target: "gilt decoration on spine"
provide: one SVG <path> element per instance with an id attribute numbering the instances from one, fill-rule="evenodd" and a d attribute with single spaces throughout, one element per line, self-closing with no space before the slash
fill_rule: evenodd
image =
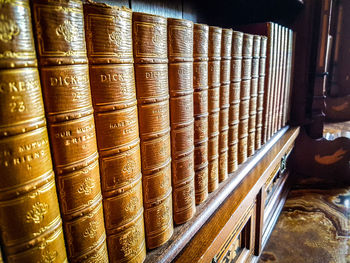
<path id="1" fill-rule="evenodd" d="M 257 109 L 258 89 L 259 67 L 260 47 L 261 37 L 257 35 L 253 35 L 253 52 L 251 76 L 250 100 L 249 105 L 249 110 L 248 133 L 248 156 L 254 155 L 255 150 L 256 125 L 257 113 Z"/>
<path id="2" fill-rule="evenodd" d="M 267 41 L 267 37 L 263 36 L 261 36 L 260 48 L 259 59 L 259 70 L 258 87 L 257 108 L 256 123 L 255 144 L 255 149 L 260 149 L 262 144 L 262 137 L 263 117 L 264 103 L 265 77 L 266 57 Z"/>
<path id="3" fill-rule="evenodd" d="M 233 31 L 232 37 L 231 60 L 230 88 L 230 94 L 229 123 L 228 146 L 228 173 L 234 172 L 238 167 L 238 133 L 240 109 L 240 95 L 241 85 L 242 55 L 243 33 L 237 31 Z"/>
<path id="4" fill-rule="evenodd" d="M 248 132 L 249 112 L 251 81 L 252 58 L 253 44 L 253 35 L 247 34 L 246 33 L 243 35 L 242 60 L 242 66 L 241 79 L 242 77 L 240 96 L 240 102 L 239 123 L 238 134 L 239 132 L 238 141 L 238 163 L 240 164 L 246 161 L 248 154 Z"/>
<path id="5" fill-rule="evenodd" d="M 168 18 L 168 54 L 169 64 L 168 68 L 169 72 L 170 110 L 171 138 L 173 205 L 173 216 L 175 224 L 181 224 L 191 219 L 196 212 L 195 203 L 194 166 L 194 128 L 193 105 L 193 22 L 185 20 Z"/>
<path id="6" fill-rule="evenodd" d="M 220 83 L 220 97 L 219 102 L 220 106 L 219 119 L 219 182 L 223 181 L 227 178 L 228 174 L 228 142 L 229 120 L 230 94 L 231 53 L 232 43 L 232 29 L 222 29 L 221 50 Z"/>
<path id="7" fill-rule="evenodd" d="M 193 56 L 194 60 L 193 65 L 193 102 L 194 124 L 194 160 L 195 182 L 195 194 L 196 204 L 199 204 L 206 200 L 208 193 L 208 49 L 209 27 L 203 24 L 194 24 L 193 45 Z"/>
<path id="8" fill-rule="evenodd" d="M 209 59 L 208 66 L 208 114 L 209 112 L 208 121 L 208 163 L 209 161 L 208 170 L 208 191 L 212 192 L 218 188 L 219 178 L 219 131 L 220 93 L 220 71 L 221 51 L 221 47 L 222 29 L 218 27 L 210 26 L 209 29 L 208 55 Z"/>
<path id="9" fill-rule="evenodd" d="M 81 1 L 75 0 L 60 1 L 33 0 L 34 24 L 41 80 L 52 154 L 57 185 L 57 189 L 62 218 L 67 250 L 70 262 L 87 262 L 95 257 L 105 261 L 108 261 L 100 182 L 100 177 L 94 120 L 90 89 L 89 72 L 87 61 L 84 27 L 83 5 Z"/>
<path id="10" fill-rule="evenodd" d="M 67 258 L 57 195 L 45 118 L 41 87 L 37 64 L 32 28 L 31 13 L 29 1 L 25 0 L 15 0 L 1 3 L 0 14 L 1 37 L 0 42 L 0 165 L 1 172 L 0 185 L 0 241 L 4 262 L 43 262 L 48 259 L 53 259 L 57 262 L 66 262 Z"/>
<path id="11" fill-rule="evenodd" d="M 133 15 L 133 45 L 135 68 L 136 91 L 137 97 L 139 121 L 139 127 L 141 143 L 141 161 L 144 204 L 144 212 L 146 239 L 147 248 L 151 249 L 161 246 L 173 235 L 172 193 L 171 180 L 171 155 L 169 103 L 167 51 L 167 19 L 160 16 L 134 12 Z"/>
<path id="12" fill-rule="evenodd" d="M 140 145 L 137 106 L 133 61 L 132 36 L 132 13 L 130 9 L 90 2 L 86 2 L 84 6 L 85 28 L 91 85 L 92 99 L 95 114 L 97 143 L 99 155 L 104 214 L 107 238 L 107 244 L 110 262 L 143 262 L 146 256 L 143 211 L 143 198 L 142 194 Z"/>

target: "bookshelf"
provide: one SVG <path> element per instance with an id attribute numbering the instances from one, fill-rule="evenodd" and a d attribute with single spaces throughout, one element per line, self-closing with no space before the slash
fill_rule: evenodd
<path id="1" fill-rule="evenodd" d="M 124 137 L 119 138 L 107 132 L 103 135 L 104 129 L 97 128 L 97 142 L 91 139 L 94 132 L 84 127 L 80 129 L 89 132 L 89 143 L 84 143 L 81 148 L 71 150 L 73 163 L 61 162 L 56 153 L 64 153 L 58 142 L 51 150 L 55 164 L 54 171 L 60 175 L 55 177 L 58 183 L 73 174 L 75 178 L 79 176 L 88 176 L 80 190 L 91 194 L 88 204 L 94 203 L 94 208 L 87 209 L 85 214 L 75 207 L 72 211 L 63 211 L 62 204 L 65 195 L 62 181 L 59 186 L 60 209 L 64 227 L 64 231 L 72 231 L 68 226 L 75 223 L 75 233 L 86 233 L 94 238 L 93 246 L 70 236 L 65 238 L 66 245 L 71 246 L 67 253 L 71 256 L 72 262 L 106 261 L 107 256 L 106 241 L 114 245 L 115 250 L 109 249 L 110 261 L 116 261 L 120 258 L 132 255 L 137 248 L 124 247 L 123 243 L 131 246 L 137 243 L 141 248 L 137 260 L 141 261 L 145 255 L 145 262 L 222 262 L 233 258 L 236 262 L 256 261 L 266 243 L 281 210 L 290 186 L 289 176 L 292 172 L 291 166 L 287 164 L 291 158 L 295 143 L 300 131 L 299 126 L 305 124 L 306 115 L 319 122 L 309 130 L 315 134 L 319 131 L 322 120 L 322 108 L 315 104 L 314 111 L 307 111 L 305 101 L 311 95 L 302 88 L 297 88 L 294 96 L 303 94 L 295 100 L 303 102 L 302 109 L 295 110 L 285 115 L 286 119 L 281 126 L 271 133 L 271 138 L 259 149 L 239 165 L 236 171 L 228 173 L 222 175 L 222 182 L 208 196 L 201 204 L 194 206 L 187 216 L 191 219 L 183 224 L 182 218 L 175 220 L 174 230 L 169 226 L 173 224 L 171 214 L 165 220 L 170 222 L 162 240 L 157 240 L 159 232 L 155 234 L 155 238 L 147 240 L 148 245 L 151 249 L 145 250 L 145 244 L 142 238 L 145 234 L 142 229 L 144 210 L 142 205 L 147 204 L 149 212 L 164 201 L 161 200 L 146 201 L 142 204 L 141 187 L 141 161 L 139 157 L 137 163 L 127 163 L 126 169 L 133 170 L 137 183 L 128 181 L 130 187 L 137 184 L 138 190 L 133 192 L 134 196 L 125 198 L 126 206 L 133 220 L 137 217 L 137 225 L 126 224 L 121 227 L 119 220 L 115 225 L 111 218 L 123 217 L 118 213 L 121 208 L 114 204 L 119 194 L 129 190 L 121 184 L 116 188 L 112 177 L 108 182 L 102 180 L 102 191 L 99 187 L 99 182 L 97 166 L 97 149 L 98 147 L 100 165 L 112 155 L 129 151 L 136 156 L 145 143 L 150 138 L 157 140 L 165 138 L 160 151 L 165 152 L 162 161 L 152 157 L 153 152 L 149 152 L 148 156 L 151 164 L 160 162 L 167 165 L 169 174 L 162 174 L 163 178 L 170 177 L 170 164 L 169 159 L 171 149 L 166 149 L 170 130 L 166 122 L 155 137 L 147 129 L 148 115 L 142 112 L 143 103 L 148 104 L 167 103 L 167 88 L 164 84 L 160 93 L 141 95 L 147 88 L 147 80 L 136 74 L 142 71 L 145 64 L 151 68 L 155 63 L 160 71 L 165 72 L 167 67 L 166 40 L 161 39 L 162 45 L 156 45 L 144 47 L 144 43 L 137 43 L 147 52 L 143 52 L 144 57 L 131 56 L 129 51 L 124 52 L 126 57 L 109 59 L 94 60 L 94 55 L 98 56 L 98 51 L 96 54 L 88 53 L 85 57 L 84 50 L 79 50 L 77 57 L 72 53 L 73 59 L 46 59 L 46 55 L 50 56 L 50 52 L 54 53 L 55 49 L 45 53 L 41 46 L 37 48 L 42 80 L 51 71 L 65 70 L 64 74 L 79 71 L 81 83 L 80 89 L 84 90 L 84 73 L 86 76 L 89 62 L 90 72 L 98 71 L 100 66 L 109 63 L 124 67 L 135 68 L 136 75 L 136 91 L 133 95 L 131 104 L 126 107 L 104 107 L 105 101 L 96 104 L 97 98 L 106 99 L 97 90 L 93 90 L 93 104 L 83 100 L 78 101 L 84 106 L 66 103 L 63 99 L 56 100 L 55 94 L 51 95 L 48 87 L 43 87 L 50 96 L 44 98 L 48 117 L 49 128 L 61 125 L 63 121 L 72 119 L 76 120 L 90 118 L 86 127 L 92 127 L 93 118 L 92 105 L 95 111 L 95 122 L 100 126 L 99 117 L 113 108 L 114 114 L 118 114 L 119 110 L 133 111 L 132 116 L 136 115 L 136 105 L 138 100 L 138 113 L 143 119 L 140 123 L 141 127 L 140 132 L 141 146 L 137 132 L 133 134 L 135 145 L 114 151 L 113 147 L 125 146 L 123 141 Z M 295 28 L 295 24 L 305 5 L 302 0 L 288 0 L 284 1 L 270 0 L 259 1 L 255 0 L 218 1 L 214 4 L 200 1 L 166 0 L 153 0 L 149 1 L 133 0 L 98 0 L 97 2 L 129 7 L 134 12 L 143 12 L 168 18 L 187 19 L 197 23 L 203 23 L 213 26 L 237 29 L 246 24 L 273 21 L 285 26 Z M 58 32 L 68 38 L 82 40 L 80 35 L 73 36 L 71 31 L 61 28 Z M 55 231 L 60 234 L 59 246 L 65 251 L 62 231 L 59 219 Z M 253 63 L 254 57 L 251 50 L 242 56 L 246 63 Z M 66 254 L 57 254 L 44 255 L 51 259 L 63 260 Z M 158 184 L 163 186 L 167 195 L 167 200 L 171 200 L 170 187 L 164 187 L 165 179 Z M 142 169 L 142 173 L 152 176 L 154 171 L 151 166 Z M 145 22 L 153 23 L 152 18 L 139 15 L 139 22 Z M 219 60 L 220 54 L 214 56 L 208 55 L 209 64 Z M 244 41 L 254 43 L 253 36 L 242 34 Z M 62 106 L 59 113 L 49 111 L 52 105 Z M 155 16 L 153 18 L 166 27 L 166 19 Z M 134 236 L 123 233 L 128 227 L 132 228 Z M 224 110 L 227 103 L 223 102 L 215 110 Z M 116 124 L 113 128 L 132 124 L 126 121 L 121 124 Z M 213 95 L 214 99 L 225 97 L 225 93 Z M 90 76 L 90 83 L 98 83 L 98 79 Z M 137 122 L 133 122 L 133 126 L 131 130 L 138 131 Z M 321 100 L 321 96 L 315 92 L 314 100 Z M 160 49 L 158 58 L 151 52 Z M 51 138 L 56 138 L 56 131 L 49 133 Z M 89 50 L 95 43 L 88 39 Z M 221 31 L 221 29 L 211 27 L 208 31 Z M 294 121 L 285 125 L 290 115 Z M 281 26 L 279 34 L 287 36 Z M 67 135 L 67 131 L 60 130 L 62 137 Z M 75 25 L 67 23 L 66 27 L 73 29 Z M 57 199 L 52 201 L 56 203 L 55 211 L 58 215 Z M 219 132 L 230 129 L 223 125 Z M 74 251 L 73 246 L 79 247 L 82 251 Z M 187 62 L 181 57 L 183 63 L 188 62 L 192 63 L 192 57 Z M 85 106 L 86 112 L 77 114 Z M 55 16 L 46 16 L 47 22 Z M 188 183 L 186 192 L 192 192 Z M 41 30 L 37 27 L 35 33 L 40 34 Z M 7 144 L 2 142 L 0 136 L 0 147 Z M 39 24 L 34 14 L 35 26 Z M 257 82 L 259 77 L 256 73 L 254 82 Z M 148 221 L 156 221 L 150 215 Z M 102 205 L 107 212 L 102 214 Z M 104 226 L 106 226 L 107 238 L 104 232 Z M 7 246 L 3 251 L 9 254 Z M 40 210 L 44 214 L 45 206 Z M 248 75 L 246 82 L 251 82 Z M 114 100 L 121 100 L 117 95 Z M 72 198 L 72 203 L 79 198 Z M 36 2 L 46 2 L 43 0 L 36 0 Z M 220 83 L 225 85 L 231 81 Z M 319 91 L 319 87 L 315 87 L 315 91 Z M 51 171 L 49 163 L 47 171 Z M 322 40 L 325 34 L 320 34 Z M 67 114 L 71 109 L 73 114 Z M 134 118 L 129 115 L 126 119 Z M 144 176 L 143 181 L 149 180 Z M 292 105 L 299 105 L 293 101 Z M 55 113 L 60 116 L 54 118 Z M 131 27 L 128 32 L 131 36 Z M 94 177 L 93 183 L 89 180 Z M 37 231 L 46 231 L 42 228 Z M 45 121 L 41 120 L 43 127 Z M 174 65 L 178 62 L 175 58 Z M 85 167 L 83 172 L 78 172 Z M 129 12 L 129 20 L 132 20 Z M 47 46 L 52 48 L 54 44 Z M 283 104 L 277 104 L 278 108 Z M 159 108 L 158 113 L 163 110 Z M 51 154 L 47 153 L 46 158 Z M 117 236 L 122 233 L 122 237 Z M 59 46 L 57 50 L 63 47 Z"/>

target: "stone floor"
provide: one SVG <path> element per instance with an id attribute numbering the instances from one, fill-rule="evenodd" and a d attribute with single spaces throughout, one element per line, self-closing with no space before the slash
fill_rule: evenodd
<path id="1" fill-rule="evenodd" d="M 260 258 L 259 263 L 273 262 L 290 263 L 350 263 L 350 187 L 346 187 L 339 189 L 295 189 L 290 192 L 282 212 L 268 242 Z"/>

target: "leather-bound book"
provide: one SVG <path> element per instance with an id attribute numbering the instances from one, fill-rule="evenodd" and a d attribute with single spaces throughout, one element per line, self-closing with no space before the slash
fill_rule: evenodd
<path id="1" fill-rule="evenodd" d="M 33 5 L 35 35 L 38 53 L 39 67 L 50 140 L 51 150 L 53 159 L 57 185 L 57 190 L 62 218 L 67 250 L 70 262 L 85 262 L 95 259 L 108 261 L 100 182 L 100 178 L 94 119 L 91 98 L 84 29 L 83 5 L 81 1 L 75 0 L 60 1 L 34 0 Z"/>
<path id="2" fill-rule="evenodd" d="M 208 49 L 209 27 L 203 24 L 194 24 L 193 45 L 193 56 L 194 60 L 193 65 L 193 103 L 194 125 L 194 160 L 195 182 L 195 196 L 196 204 L 199 204 L 206 200 L 208 193 Z"/>
<path id="3" fill-rule="evenodd" d="M 255 144 L 255 149 L 260 149 L 262 144 L 262 133 L 263 121 L 264 99 L 264 90 L 266 66 L 266 57 L 267 41 L 268 41 L 267 37 L 263 36 L 261 36 L 260 48 L 259 55 L 259 70 L 258 87 L 257 108 L 256 123 Z"/>
<path id="4" fill-rule="evenodd" d="M 276 87 L 274 99 L 273 119 L 272 128 L 272 135 L 276 133 L 278 131 L 278 127 L 280 108 L 283 105 L 280 105 L 280 98 L 282 91 L 282 84 L 281 80 L 283 64 L 283 51 L 284 35 L 283 28 L 281 25 L 277 25 L 278 29 L 277 55 L 276 74 Z"/>
<path id="5" fill-rule="evenodd" d="M 253 44 L 253 35 L 244 33 L 243 37 L 242 58 L 242 71 L 241 75 L 242 81 L 241 80 L 240 101 L 239 121 L 238 134 L 238 163 L 240 164 L 246 161 L 248 154 L 248 132 L 249 110 L 250 101 L 251 79 L 252 60 Z"/>
<path id="6" fill-rule="evenodd" d="M 279 104 L 277 124 L 276 123 L 277 130 L 281 129 L 282 125 L 283 114 L 285 103 L 284 105 L 284 100 L 286 89 L 285 83 L 286 71 L 285 73 L 286 68 L 286 64 L 287 54 L 286 55 L 287 48 L 286 46 L 288 38 L 286 33 L 287 29 L 286 27 L 282 27 L 282 41 L 281 46 L 282 44 L 281 51 L 281 61 L 282 65 L 280 67 L 280 86 L 281 86 L 278 100 L 278 104 Z"/>
<path id="7" fill-rule="evenodd" d="M 248 133 L 248 143 L 247 141 L 248 149 L 248 156 L 254 155 L 255 149 L 255 145 L 256 123 L 257 104 L 258 90 L 259 67 L 260 48 L 261 37 L 255 34 L 253 37 L 253 53 L 251 75 L 251 82 L 250 95 L 249 110 Z"/>
<path id="8" fill-rule="evenodd" d="M 139 120 L 139 128 L 141 143 L 141 161 L 144 204 L 144 213 L 146 237 L 146 245 L 150 249 L 158 247 L 166 242 L 173 234 L 172 192 L 171 181 L 171 153 L 169 103 L 167 51 L 167 19 L 163 17 L 159 16 L 142 13 L 133 13 L 133 45 L 135 68 L 136 91 L 137 97 Z"/>
<path id="9" fill-rule="evenodd" d="M 85 29 L 93 106 L 96 125 L 96 132 L 99 157 L 104 214 L 107 238 L 107 244 L 110 262 L 141 262 L 145 259 L 146 253 L 143 212 L 142 182 L 138 117 L 133 61 L 132 36 L 132 13 L 130 9 L 96 3 L 89 1 L 84 6 Z"/>
<path id="10" fill-rule="evenodd" d="M 286 125 L 287 121 L 289 120 L 290 108 L 290 104 L 291 84 L 292 77 L 293 53 L 293 32 L 290 28 L 287 33 L 288 37 L 287 46 L 287 53 L 286 78 L 286 87 L 285 100 L 284 105 L 285 103 L 283 115 L 283 121 L 282 119 L 283 126 Z"/>
<path id="11" fill-rule="evenodd" d="M 168 18 L 168 38 L 169 80 L 170 102 L 171 145 L 172 169 L 173 205 L 173 216 L 175 224 L 181 224 L 191 219 L 195 213 L 196 209 L 195 204 L 194 149 L 194 127 L 193 104 L 193 22 L 185 20 Z"/>
<path id="12" fill-rule="evenodd" d="M 272 69 L 272 84 L 271 100 L 269 112 L 269 123 L 268 138 L 270 139 L 274 134 L 276 130 L 276 126 L 275 125 L 277 109 L 278 105 L 277 104 L 277 100 L 279 89 L 279 74 L 280 56 L 281 32 L 279 24 L 275 24 L 274 45 L 273 51 L 274 53 L 274 61 Z"/>
<path id="13" fill-rule="evenodd" d="M 230 94 L 229 101 L 230 105 L 229 112 L 229 124 L 228 147 L 228 173 L 234 172 L 238 167 L 238 135 L 240 99 L 241 80 L 242 58 L 243 32 L 233 31 L 232 38 L 231 63 L 230 86 Z"/>
<path id="14" fill-rule="evenodd" d="M 45 262 L 49 259 L 59 262 L 66 262 L 67 258 L 55 182 L 45 118 L 44 107 L 38 70 L 32 29 L 31 12 L 29 0 L 2 1 L 0 11 L 1 23 L 0 68 L 0 167 L 1 171 L 0 180 L 0 243 L 4 262 Z"/>
<path id="15" fill-rule="evenodd" d="M 219 182 L 223 181 L 227 178 L 228 174 L 228 137 L 229 123 L 230 91 L 230 81 L 231 59 L 232 37 L 232 29 L 222 29 L 221 50 L 220 83 L 220 97 L 219 101 L 220 105 L 219 120 Z"/>
<path id="16" fill-rule="evenodd" d="M 274 82 L 273 81 L 274 72 L 276 60 L 275 60 L 276 26 L 273 22 L 268 22 L 264 23 L 259 23 L 242 26 L 238 28 L 243 31 L 248 33 L 262 35 L 268 37 L 267 44 L 266 67 L 265 74 L 266 74 L 264 86 L 264 102 L 263 116 L 262 139 L 262 144 L 266 143 L 271 137 L 270 130 L 271 122 L 271 115 L 273 95 Z"/>
<path id="17" fill-rule="evenodd" d="M 222 29 L 218 27 L 210 26 L 209 29 L 208 52 L 208 56 L 209 60 L 208 65 L 208 114 L 209 112 L 208 121 L 208 163 L 209 161 L 208 170 L 208 191 L 211 192 L 217 189 L 219 181 L 219 122 L 220 100 L 219 101 L 220 93 L 220 69 L 221 51 L 221 47 Z"/>
<path id="18" fill-rule="evenodd" d="M 280 97 L 280 104 L 281 104 L 279 113 L 278 126 L 279 129 L 284 126 L 284 122 L 283 121 L 285 117 L 284 115 L 286 104 L 287 84 L 287 80 L 286 82 L 287 77 L 287 73 L 288 47 L 288 28 L 284 27 L 283 28 L 283 37 L 284 35 L 282 46 L 283 44 L 283 61 L 282 72 L 281 83 L 282 89 Z"/>

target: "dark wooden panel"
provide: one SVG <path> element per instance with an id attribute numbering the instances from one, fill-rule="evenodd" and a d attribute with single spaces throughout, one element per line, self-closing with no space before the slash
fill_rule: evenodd
<path id="1" fill-rule="evenodd" d="M 143 12 L 166 17 L 178 18 L 182 18 L 182 1 L 180 0 L 131 0 L 131 7 L 134 12 Z"/>

